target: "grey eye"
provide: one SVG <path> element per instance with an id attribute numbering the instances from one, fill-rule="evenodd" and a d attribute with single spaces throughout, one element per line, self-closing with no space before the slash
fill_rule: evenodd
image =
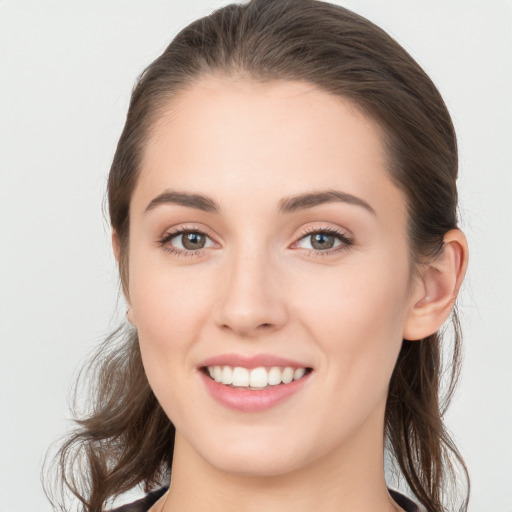
<path id="1" fill-rule="evenodd" d="M 182 244 L 184 248 L 191 250 L 200 249 L 204 247 L 205 243 L 205 236 L 198 233 L 187 233 L 182 235 Z"/>
<path id="2" fill-rule="evenodd" d="M 305 236 L 297 242 L 297 246 L 304 249 L 323 251 L 327 251 L 344 244 L 346 245 L 350 243 L 343 234 L 338 235 L 333 233 L 318 231 L 319 232 L 312 233 Z"/>
<path id="3" fill-rule="evenodd" d="M 335 236 L 324 233 L 316 233 L 310 236 L 311 242 L 311 246 L 315 249 L 320 250 L 329 249 L 333 248 L 335 244 L 336 238 Z"/>

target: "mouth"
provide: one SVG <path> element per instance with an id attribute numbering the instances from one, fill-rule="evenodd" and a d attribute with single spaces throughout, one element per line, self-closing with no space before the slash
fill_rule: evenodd
<path id="1" fill-rule="evenodd" d="M 256 391 L 289 384 L 302 379 L 307 375 L 312 372 L 312 368 L 308 367 L 300 367 L 296 368 L 288 366 L 280 366 L 248 368 L 240 366 L 216 365 L 205 366 L 200 369 L 204 374 L 212 380 L 227 387 Z"/>
<path id="2" fill-rule="evenodd" d="M 307 396 L 303 390 L 311 388 L 311 375 L 314 369 L 305 363 L 271 354 L 260 354 L 250 355 L 231 353 L 217 355 L 201 362 L 198 369 L 206 390 L 213 399 L 225 407 L 245 413 L 253 413 L 266 411 L 286 400 L 293 400 L 293 396 Z"/>

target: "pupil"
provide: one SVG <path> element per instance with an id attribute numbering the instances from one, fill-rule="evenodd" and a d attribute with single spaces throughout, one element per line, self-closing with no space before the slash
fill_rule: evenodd
<path id="1" fill-rule="evenodd" d="M 202 248 L 205 244 L 205 237 L 198 233 L 188 233 L 183 235 L 182 242 L 184 248 L 193 250 Z"/>
<path id="2" fill-rule="evenodd" d="M 334 245 L 334 236 L 322 233 L 318 233 L 312 236 L 312 247 L 316 249 L 331 249 Z"/>

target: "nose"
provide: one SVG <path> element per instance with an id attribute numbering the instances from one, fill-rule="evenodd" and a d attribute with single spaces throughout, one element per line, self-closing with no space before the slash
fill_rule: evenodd
<path id="1" fill-rule="evenodd" d="M 247 338 L 254 338 L 263 333 L 268 333 L 281 329 L 288 320 L 288 315 L 285 297 L 285 291 L 282 286 L 279 269 L 270 260 L 269 256 L 263 251 L 235 255 L 229 260 L 225 262 L 225 268 L 220 276 L 221 284 L 221 292 L 216 307 L 215 319 L 217 324 L 221 329 L 228 330 L 240 337 Z"/>

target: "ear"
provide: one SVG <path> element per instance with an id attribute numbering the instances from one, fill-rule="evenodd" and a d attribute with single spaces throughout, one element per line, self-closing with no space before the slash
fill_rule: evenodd
<path id="1" fill-rule="evenodd" d="M 121 270 L 120 259 L 121 261 L 121 243 L 117 231 L 112 227 L 112 244 L 114 256 L 118 264 L 118 266 Z M 127 303 L 128 308 L 126 314 L 128 321 L 133 325 L 135 325 L 131 305 L 129 298 L 128 291 L 125 286 L 126 279 L 122 279 L 123 275 L 121 278 L 124 295 Z"/>
<path id="2" fill-rule="evenodd" d="M 133 315 L 133 311 L 130 304 L 128 304 L 128 308 L 126 312 L 126 316 L 128 321 L 131 325 L 136 326 L 135 321 Z"/>
<path id="3" fill-rule="evenodd" d="M 118 233 L 117 233 L 116 229 L 112 228 L 112 235 L 111 237 L 114 256 L 118 264 L 119 264 L 120 259 L 121 247 Z"/>
<path id="4" fill-rule="evenodd" d="M 422 265 L 420 272 L 420 276 L 415 284 L 411 298 L 411 306 L 404 327 L 403 338 L 409 340 L 420 340 L 434 333 L 440 329 L 451 313 L 466 271 L 468 262 L 468 249 L 466 237 L 459 229 L 453 229 L 446 233 L 443 239 L 443 248 L 441 253 L 433 260 Z"/>

